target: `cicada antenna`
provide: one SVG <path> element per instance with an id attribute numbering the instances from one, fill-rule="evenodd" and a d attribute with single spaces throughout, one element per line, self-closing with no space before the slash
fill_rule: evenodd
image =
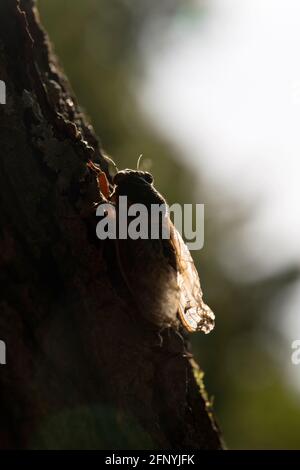
<path id="1" fill-rule="evenodd" d="M 139 168 L 140 162 L 143 156 L 143 154 L 140 154 L 137 161 L 137 170 L 139 170 Z"/>
<path id="2" fill-rule="evenodd" d="M 110 162 L 114 167 L 117 173 L 118 171 L 119 173 L 119 170 L 116 164 L 113 160 L 113 159 L 109 157 L 109 156 L 105 154 L 104 157 L 104 158 Z"/>

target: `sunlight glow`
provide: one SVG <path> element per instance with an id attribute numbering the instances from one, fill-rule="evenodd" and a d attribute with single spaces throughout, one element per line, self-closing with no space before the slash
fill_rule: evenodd
<path id="1" fill-rule="evenodd" d="M 245 272 L 244 266 L 252 266 L 254 271 L 247 274 L 253 277 L 266 275 L 291 263 L 300 264 L 300 220 L 298 207 L 300 199 L 300 63 L 299 57 L 300 34 L 300 3 L 296 0 L 213 0 L 210 5 L 210 10 L 206 18 L 185 26 L 171 24 L 161 42 L 164 47 L 145 50 L 147 79 L 141 94 L 141 104 L 157 130 L 167 136 L 191 164 L 199 169 L 211 186 L 226 202 L 226 194 L 234 194 L 242 204 L 255 204 L 249 222 L 235 238 L 226 244 L 227 258 L 224 263 L 234 276 Z"/>

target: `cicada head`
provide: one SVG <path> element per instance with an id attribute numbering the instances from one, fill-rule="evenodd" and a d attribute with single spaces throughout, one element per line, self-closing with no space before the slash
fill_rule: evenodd
<path id="1" fill-rule="evenodd" d="M 131 184 L 132 181 L 136 180 L 136 181 L 140 180 L 144 181 L 149 184 L 153 184 L 153 176 L 148 172 L 141 171 L 128 169 L 124 169 L 126 170 L 118 171 L 116 174 L 113 179 L 114 184 L 118 185 L 127 183 Z"/>
<path id="2" fill-rule="evenodd" d="M 119 196 L 127 196 L 130 203 L 141 203 L 148 207 L 152 204 L 165 204 L 165 200 L 161 194 L 154 188 L 153 181 L 154 183 L 153 176 L 149 172 L 127 169 L 120 171 L 114 176 L 113 181 L 115 188 L 114 195 L 117 200 Z"/>

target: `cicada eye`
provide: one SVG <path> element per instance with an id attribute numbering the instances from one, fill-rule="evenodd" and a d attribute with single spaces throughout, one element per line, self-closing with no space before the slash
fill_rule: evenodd
<path id="1" fill-rule="evenodd" d="M 113 180 L 113 184 L 117 185 L 121 184 L 119 183 L 126 178 L 126 176 L 124 172 L 121 171 L 119 172 L 118 173 L 114 175 Z"/>
<path id="2" fill-rule="evenodd" d="M 144 180 L 150 184 L 154 183 L 153 182 L 153 176 L 148 172 L 144 172 L 143 178 L 146 179 Z"/>

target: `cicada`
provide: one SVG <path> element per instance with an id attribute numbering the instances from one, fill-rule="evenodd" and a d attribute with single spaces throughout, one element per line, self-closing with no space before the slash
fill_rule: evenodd
<path id="1" fill-rule="evenodd" d="M 211 309 L 204 302 L 198 273 L 188 248 L 167 214 L 161 224 L 167 224 L 170 236 L 166 238 L 160 237 L 156 239 L 116 239 L 116 253 L 121 274 L 141 314 L 150 322 L 160 328 L 169 327 L 179 327 L 180 323 L 190 332 L 201 331 L 208 334 L 213 328 L 215 316 Z M 111 191 L 105 174 L 100 168 L 90 161 L 87 166 L 96 173 L 99 189 L 104 199 L 113 204 L 118 214 L 120 196 L 127 196 L 128 204 L 142 203 L 149 208 L 154 204 L 162 204 L 167 206 L 164 197 L 155 189 L 153 177 L 149 172 L 129 169 L 118 171 L 113 178 L 112 183 L 113 190 Z M 151 217 L 148 222 L 151 226 Z"/>

